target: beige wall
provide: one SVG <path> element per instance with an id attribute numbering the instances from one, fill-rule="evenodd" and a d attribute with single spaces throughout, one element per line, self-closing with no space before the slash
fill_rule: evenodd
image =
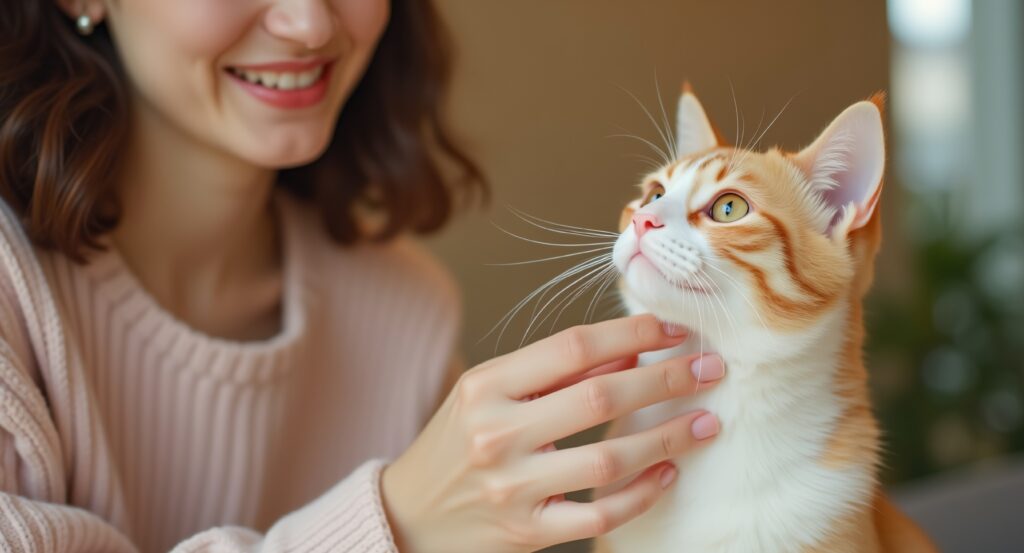
<path id="1" fill-rule="evenodd" d="M 560 239 L 557 235 L 536 231 L 508 214 L 506 204 L 544 218 L 574 225 L 614 230 L 622 204 L 633 194 L 633 185 L 645 166 L 631 155 L 649 153 L 639 141 L 608 137 L 626 130 L 660 144 L 659 136 L 638 105 L 620 87 L 632 92 L 657 116 L 656 74 L 671 118 L 680 83 L 689 78 L 712 118 L 731 141 L 736 135 L 731 81 L 749 138 L 763 113 L 767 123 L 790 99 L 794 100 L 761 142 L 795 148 L 806 143 L 845 106 L 888 86 L 888 39 L 883 1 L 775 0 L 771 1 L 585 0 L 438 0 L 460 45 L 459 69 L 453 92 L 453 118 L 492 180 L 494 199 L 489 209 L 462 218 L 431 244 L 460 280 L 465 300 L 465 352 L 472 363 L 482 361 L 494 352 L 494 341 L 475 343 L 517 300 L 554 275 L 565 265 L 546 263 L 514 267 L 489 267 L 484 264 L 537 259 L 569 250 L 533 245 L 509 237 L 491 225 L 490 218 L 505 228 L 538 239 Z M 513 331 L 502 352 L 515 345 L 522 333 Z M 566 323 L 579 322 L 583 310 L 564 317 Z"/>

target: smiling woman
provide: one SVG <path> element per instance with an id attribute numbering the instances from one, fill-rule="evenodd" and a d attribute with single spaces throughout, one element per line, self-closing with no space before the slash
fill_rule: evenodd
<path id="1" fill-rule="evenodd" d="M 383 551 L 393 547 L 377 485 L 385 457 L 398 456 L 443 394 L 443 375 L 453 364 L 458 300 L 448 276 L 428 257 L 397 233 L 435 230 L 447 220 L 459 195 L 482 190 L 478 169 L 451 141 L 439 115 L 448 71 L 448 45 L 440 22 L 428 0 L 178 0 L 13 0 L 0 3 L 0 361 L 0 550 L 22 552 L 116 551 L 295 550 Z M 408 344 L 401 352 L 379 346 L 378 335 Z M 384 223 L 370 228 L 359 217 L 369 207 Z M 413 377 L 417 386 L 392 386 Z"/>
<path id="2" fill-rule="evenodd" d="M 330 2 L 335 15 L 328 14 L 324 2 L 272 3 L 269 10 L 254 2 L 230 3 L 196 0 L 173 2 L 135 0 L 109 4 L 98 1 L 60 0 L 61 13 L 56 2 L 9 2 L 0 7 L 2 32 L 0 75 L 0 107 L 7 139 L 0 143 L 0 196 L 25 217 L 27 231 L 34 239 L 83 261 L 83 246 L 97 246 L 96 238 L 116 226 L 121 211 L 112 176 L 129 147 L 143 155 L 188 141 L 257 167 L 294 167 L 281 173 L 279 181 L 303 197 L 316 198 L 332 236 L 347 244 L 369 236 L 352 215 L 360 204 L 373 204 L 387 213 L 386 224 L 375 228 L 375 238 L 391 238 L 406 228 L 426 232 L 438 229 L 450 215 L 455 195 L 479 191 L 480 171 L 454 144 L 442 124 L 440 106 L 449 72 L 447 40 L 430 3 L 416 0 L 365 2 L 347 0 Z M 460 174 L 446 182 L 438 163 L 449 158 Z M 74 36 L 73 25 L 88 22 L 88 36 Z M 43 145 L 36 163 L 27 166 L 17 161 L 37 157 L 32 145 Z M 120 178 L 137 183 L 154 180 L 151 174 Z M 161 133 L 129 132 L 129 118 L 136 129 L 161 129 Z M 319 76 L 305 89 L 301 80 Z"/>

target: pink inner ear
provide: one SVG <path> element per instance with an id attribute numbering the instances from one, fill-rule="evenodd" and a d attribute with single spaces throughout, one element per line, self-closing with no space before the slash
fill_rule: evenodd
<path id="1" fill-rule="evenodd" d="M 848 108 L 835 119 L 817 140 L 797 155 L 798 164 L 804 167 L 814 187 L 836 212 L 829 225 L 829 231 L 844 215 L 844 210 L 851 202 L 858 211 L 850 230 L 866 224 L 875 207 L 882 178 L 885 158 L 884 141 L 880 113 L 875 105 L 869 102 L 860 102 Z"/>

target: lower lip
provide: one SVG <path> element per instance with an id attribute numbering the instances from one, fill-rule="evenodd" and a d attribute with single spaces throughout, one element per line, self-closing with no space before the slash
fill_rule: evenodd
<path id="1" fill-rule="evenodd" d="M 304 89 L 282 90 L 265 87 L 248 81 L 244 78 L 227 71 L 228 76 L 240 85 L 247 91 L 258 99 L 274 107 L 289 109 L 296 109 L 314 106 L 323 100 L 326 95 L 327 87 L 333 66 L 333 62 L 325 65 L 324 69 L 318 80 L 312 85 Z"/>

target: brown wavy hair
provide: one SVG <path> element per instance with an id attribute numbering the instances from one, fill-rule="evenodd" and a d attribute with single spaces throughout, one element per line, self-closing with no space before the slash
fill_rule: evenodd
<path id="1" fill-rule="evenodd" d="M 17 214 L 31 239 L 43 247 L 60 250 L 77 261 L 84 261 L 87 248 L 100 248 L 97 238 L 117 226 L 119 210 L 111 176 L 118 172 L 118 154 L 128 137 L 129 99 L 127 79 L 105 24 L 86 37 L 78 36 L 72 21 L 50 0 L 3 0 L 0 4 L 0 195 Z M 364 75 L 349 97 L 325 154 L 308 165 L 279 171 L 279 184 L 320 206 L 329 234 L 340 243 L 351 244 L 361 240 L 386 240 L 406 231 L 425 233 L 439 229 L 459 206 L 487 195 L 482 171 L 453 140 L 443 121 L 442 111 L 450 69 L 451 40 L 430 0 L 391 0 L 391 18 Z M 365 205 L 384 215 L 382 223 L 368 231 L 357 215 Z"/>

